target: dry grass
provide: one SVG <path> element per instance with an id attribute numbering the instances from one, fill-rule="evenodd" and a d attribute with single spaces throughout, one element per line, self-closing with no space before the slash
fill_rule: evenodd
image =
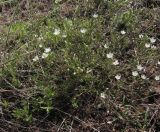
<path id="1" fill-rule="evenodd" d="M 159 34 L 160 28 L 160 10 L 158 2 L 144 2 L 137 0 L 130 0 L 126 1 L 122 0 L 116 1 L 109 0 L 107 1 L 89 0 L 88 2 L 85 0 L 76 1 L 72 0 L 65 0 L 58 3 L 52 0 L 36 1 L 28 0 L 6 1 L 2 0 L 0 3 L 0 77 L 0 131 L 33 131 L 84 132 L 90 131 L 105 132 L 135 131 L 145 132 L 143 131 L 155 132 L 159 130 L 160 114 L 160 83 L 159 79 L 160 73 L 160 44 L 160 38 Z"/>

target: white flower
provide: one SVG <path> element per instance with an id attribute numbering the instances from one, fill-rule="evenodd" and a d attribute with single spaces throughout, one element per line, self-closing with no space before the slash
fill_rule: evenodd
<path id="1" fill-rule="evenodd" d="M 73 26 L 73 24 L 72 20 L 67 20 L 67 23 L 71 26 Z"/>
<path id="2" fill-rule="evenodd" d="M 141 66 L 143 65 L 137 65 L 137 69 L 140 71 L 141 71 L 145 68 Z"/>
<path id="3" fill-rule="evenodd" d="M 88 69 L 88 67 L 86 73 L 88 73 L 92 72 L 92 69 Z"/>
<path id="4" fill-rule="evenodd" d="M 38 37 L 38 35 L 36 34 L 33 36 Z"/>
<path id="5" fill-rule="evenodd" d="M 140 33 L 139 38 L 143 38 L 144 37 L 142 33 L 141 35 Z"/>
<path id="6" fill-rule="evenodd" d="M 47 53 L 43 53 L 42 56 L 43 59 L 48 57 L 49 54 Z"/>
<path id="7" fill-rule="evenodd" d="M 142 73 L 141 78 L 145 80 L 146 79 L 148 78 L 143 74 Z"/>
<path id="8" fill-rule="evenodd" d="M 157 49 L 157 48 L 154 44 L 153 46 L 152 44 L 151 49 Z"/>
<path id="9" fill-rule="evenodd" d="M 39 44 L 39 47 L 42 48 L 43 47 L 42 44 Z"/>
<path id="10" fill-rule="evenodd" d="M 119 74 L 114 77 L 118 80 L 122 79 L 121 78 L 121 75 Z"/>
<path id="11" fill-rule="evenodd" d="M 123 29 L 121 32 L 122 35 L 126 34 L 126 33 Z"/>
<path id="12" fill-rule="evenodd" d="M 107 58 L 113 58 L 113 52 L 112 54 L 111 52 L 107 54 Z"/>
<path id="13" fill-rule="evenodd" d="M 50 46 L 49 48 L 45 48 L 45 52 L 44 50 L 45 53 L 49 53 L 51 50 Z"/>
<path id="14" fill-rule="evenodd" d="M 157 64 L 160 65 L 160 61 L 158 61 Z"/>
<path id="15" fill-rule="evenodd" d="M 41 37 L 38 37 L 38 41 L 44 40 L 43 39 L 42 35 Z"/>
<path id="16" fill-rule="evenodd" d="M 82 72 L 83 72 L 83 69 L 81 67 L 77 67 L 78 70 Z"/>
<path id="17" fill-rule="evenodd" d="M 146 48 L 150 48 L 151 46 L 151 44 L 147 43 L 145 45 Z"/>
<path id="18" fill-rule="evenodd" d="M 86 34 L 87 30 L 83 28 L 84 29 L 80 29 L 80 32 L 84 34 L 85 32 Z"/>
<path id="19" fill-rule="evenodd" d="M 66 34 L 62 34 L 62 37 L 65 38 L 68 36 Z"/>
<path id="20" fill-rule="evenodd" d="M 156 40 L 153 36 L 151 39 L 150 37 L 150 42 L 153 43 L 157 42 L 156 41 Z"/>
<path id="21" fill-rule="evenodd" d="M 155 76 L 155 80 L 158 81 L 160 80 L 160 76 L 156 75 L 158 76 Z"/>
<path id="22" fill-rule="evenodd" d="M 55 0 L 55 2 L 56 4 L 62 1 L 63 0 Z"/>
<path id="23" fill-rule="evenodd" d="M 132 74 L 134 76 L 138 76 L 138 72 L 137 71 L 133 71 Z"/>
<path id="24" fill-rule="evenodd" d="M 119 65 L 118 59 L 117 61 L 116 59 L 113 63 L 113 65 Z"/>
<path id="25" fill-rule="evenodd" d="M 33 59 L 34 62 L 39 60 L 39 57 L 36 55 Z"/>
<path id="26" fill-rule="evenodd" d="M 98 16 L 98 14 L 93 14 L 93 18 L 97 18 Z"/>
<path id="27" fill-rule="evenodd" d="M 105 43 L 104 48 L 108 49 L 106 48 L 109 48 L 107 44 L 106 45 Z"/>
<path id="28" fill-rule="evenodd" d="M 100 97 L 104 99 L 106 98 L 106 94 L 104 92 L 100 94 Z"/>
<path id="29" fill-rule="evenodd" d="M 59 35 L 60 33 L 60 29 L 55 29 L 53 34 L 55 35 Z"/>
<path id="30" fill-rule="evenodd" d="M 112 121 L 108 121 L 107 124 L 112 124 Z"/>

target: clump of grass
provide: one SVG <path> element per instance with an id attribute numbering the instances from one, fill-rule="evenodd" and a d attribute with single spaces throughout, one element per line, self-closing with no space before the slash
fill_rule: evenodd
<path id="1" fill-rule="evenodd" d="M 112 127 L 105 130 L 121 130 L 119 131 L 136 130 L 142 131 L 146 130 L 157 129 L 159 117 L 153 118 L 159 113 L 147 104 L 153 104 L 156 106 L 156 98 L 158 98 L 157 87 L 159 87 L 160 74 L 159 63 L 159 40 L 157 30 L 152 30 L 159 20 L 157 15 L 154 9 L 138 8 L 134 9 L 129 1 L 120 0 L 115 2 L 111 1 L 89 1 L 75 2 L 75 6 L 73 14 L 68 18 L 65 16 L 59 16 L 55 13 L 60 13 L 61 5 L 64 5 L 63 1 L 56 2 L 53 12 L 47 16 L 39 19 L 33 22 L 19 22 L 13 23 L 10 27 L 9 37 L 7 37 L 7 45 L 1 34 L 0 42 L 3 48 L 2 55 L 2 64 L 0 74 L 2 78 L 0 86 L 2 93 L 2 112 L 8 114 L 9 118 L 15 118 L 30 123 L 38 119 L 40 115 L 49 116 L 56 110 L 60 109 L 60 112 L 65 111 L 67 113 L 66 109 L 74 111 L 79 111 L 84 108 L 86 113 L 88 108 L 90 110 L 89 114 L 93 114 L 90 104 L 94 99 L 94 110 L 104 109 L 103 113 L 107 113 L 104 123 Z M 3 29 L 8 29 L 4 25 Z M 146 10 L 149 12 L 147 15 Z M 147 26 L 147 29 L 143 29 Z"/>

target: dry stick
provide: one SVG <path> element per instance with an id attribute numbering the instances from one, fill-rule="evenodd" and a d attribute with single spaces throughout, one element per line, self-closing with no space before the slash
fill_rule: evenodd
<path id="1" fill-rule="evenodd" d="M 72 128 L 73 124 L 74 121 L 72 120 L 70 128 L 70 131 L 68 132 L 72 132 Z"/>
<path id="2" fill-rule="evenodd" d="M 135 99 L 135 100 L 131 102 L 135 102 L 136 101 L 148 99 L 149 97 L 153 97 L 160 94 L 157 94 L 159 93 L 155 94 L 139 99 Z"/>
<path id="3" fill-rule="evenodd" d="M 19 127 L 23 129 L 28 130 L 27 128 L 29 128 L 21 125 L 21 124 L 14 123 L 10 121 L 6 120 L 4 120 L 0 119 L 0 121 L 3 121 L 9 124 L 18 128 Z M 47 132 L 51 132 L 50 131 L 46 129 L 38 128 L 39 130 Z M 7 132 L 8 132 L 8 131 L 7 130 Z"/>
<path id="4" fill-rule="evenodd" d="M 59 127 L 57 131 L 58 132 L 60 131 L 62 126 L 66 119 L 67 118 L 63 119 L 63 120 Z"/>
<path id="5" fill-rule="evenodd" d="M 0 131 L 3 132 L 8 132 L 6 131 L 2 128 L 0 128 Z"/>
<path id="6" fill-rule="evenodd" d="M 25 127 L 19 124 L 15 123 L 12 122 L 4 119 L 5 120 L 0 119 L 2 122 L 5 122 L 9 124 L 14 126 L 19 127 L 26 129 L 28 127 Z"/>
<path id="7" fill-rule="evenodd" d="M 87 126 L 86 124 L 88 124 L 86 122 L 80 119 L 79 118 L 72 115 L 57 108 L 54 107 L 52 108 L 66 115 L 68 115 L 68 116 L 73 118 L 74 119 Z M 91 126 L 90 127 L 95 131 L 100 132 L 100 131 L 95 128 Z"/>
<path id="8" fill-rule="evenodd" d="M 156 120 L 154 119 L 154 121 L 151 126 L 149 130 L 149 132 L 153 132 L 154 129 L 155 131 L 154 126 L 156 122 Z M 157 110 L 151 118 L 148 124 L 149 126 L 151 123 L 152 119 L 156 117 L 154 116 L 157 114 L 158 110 Z M 152 131 L 152 129 L 153 129 L 153 130 Z"/>
<path id="9" fill-rule="evenodd" d="M 2 79 L 15 90 L 19 92 L 19 90 L 7 80 L 4 78 Z"/>
<path id="10" fill-rule="evenodd" d="M 16 91 L 21 94 L 19 94 L 20 97 L 24 97 L 26 96 L 22 94 L 24 93 L 20 92 L 22 91 L 18 89 L 7 80 L 4 78 L 2 79 L 12 88 L 14 88 L 12 89 Z M 13 92 L 14 92 L 14 91 L 13 90 Z"/>
<path id="11" fill-rule="evenodd" d="M 152 119 L 154 119 L 154 118 L 157 114 L 159 111 L 160 106 L 156 106 L 159 108 L 157 109 L 156 109 L 149 122 L 148 125 L 151 124 Z"/>

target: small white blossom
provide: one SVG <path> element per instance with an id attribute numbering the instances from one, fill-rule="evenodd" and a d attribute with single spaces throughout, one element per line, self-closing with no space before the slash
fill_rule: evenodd
<path id="1" fill-rule="evenodd" d="M 158 61 L 157 64 L 160 65 L 160 61 Z"/>
<path id="2" fill-rule="evenodd" d="M 112 54 L 111 52 L 107 54 L 107 58 L 113 58 L 113 52 Z"/>
<path id="3" fill-rule="evenodd" d="M 142 33 L 141 35 L 140 33 L 139 38 L 143 38 L 144 37 Z"/>
<path id="4" fill-rule="evenodd" d="M 83 29 L 85 28 L 81 29 L 80 28 L 80 32 L 84 34 L 85 33 L 87 32 L 87 29 Z"/>
<path id="5" fill-rule="evenodd" d="M 92 72 L 92 69 L 88 69 L 88 67 L 86 73 L 88 73 Z"/>
<path id="6" fill-rule="evenodd" d="M 106 98 L 106 94 L 104 92 L 100 94 L 100 97 L 104 99 Z"/>
<path id="7" fill-rule="evenodd" d="M 112 121 L 108 121 L 107 124 L 112 124 Z"/>
<path id="8" fill-rule="evenodd" d="M 156 40 L 153 36 L 151 39 L 150 37 L 150 42 L 153 43 L 157 42 L 156 41 Z"/>
<path id="9" fill-rule="evenodd" d="M 55 0 L 56 5 L 57 4 L 63 0 Z"/>
<path id="10" fill-rule="evenodd" d="M 140 71 L 141 71 L 145 68 L 141 65 L 137 65 L 137 69 Z"/>
<path id="11" fill-rule="evenodd" d="M 109 48 L 107 44 L 106 45 L 105 43 L 104 48 L 108 49 L 106 48 Z"/>
<path id="12" fill-rule="evenodd" d="M 51 50 L 50 46 L 49 48 L 45 48 L 45 52 L 44 50 L 45 53 L 49 53 Z"/>
<path id="13" fill-rule="evenodd" d="M 39 44 L 39 47 L 42 48 L 43 47 L 42 44 Z"/>
<path id="14" fill-rule="evenodd" d="M 34 62 L 39 60 L 39 57 L 36 55 L 33 59 Z"/>
<path id="15" fill-rule="evenodd" d="M 150 48 L 151 46 L 151 44 L 147 43 L 145 45 L 146 48 Z"/>
<path id="16" fill-rule="evenodd" d="M 98 16 L 98 14 L 93 14 L 93 18 L 97 18 Z"/>
<path id="17" fill-rule="evenodd" d="M 38 41 L 44 40 L 43 39 L 43 37 L 41 35 L 39 38 L 38 36 Z"/>
<path id="18" fill-rule="evenodd" d="M 126 33 L 123 29 L 121 32 L 122 35 L 126 34 Z"/>
<path id="19" fill-rule="evenodd" d="M 157 48 L 154 44 L 153 46 L 152 44 L 151 49 L 157 49 Z"/>
<path id="20" fill-rule="evenodd" d="M 62 37 L 65 38 L 68 36 L 66 34 L 62 34 Z"/>
<path id="21" fill-rule="evenodd" d="M 141 78 L 145 80 L 146 79 L 147 79 L 146 75 L 142 74 L 141 77 Z"/>
<path id="22" fill-rule="evenodd" d="M 83 69 L 81 67 L 77 67 L 78 70 L 82 72 L 83 72 Z"/>
<path id="23" fill-rule="evenodd" d="M 55 35 L 59 35 L 60 33 L 60 29 L 55 29 L 53 34 Z"/>
<path id="24" fill-rule="evenodd" d="M 48 57 L 49 54 L 47 53 L 43 53 L 42 56 L 43 59 Z"/>
<path id="25" fill-rule="evenodd" d="M 121 78 L 121 75 L 119 74 L 114 77 L 118 80 L 122 79 Z"/>
<path id="26" fill-rule="evenodd" d="M 158 81 L 160 80 L 160 76 L 156 75 L 158 76 L 155 76 L 155 80 Z"/>
<path id="27" fill-rule="evenodd" d="M 33 36 L 38 37 L 38 35 L 36 34 Z"/>
<path id="28" fill-rule="evenodd" d="M 138 77 L 138 72 L 137 71 L 133 71 L 132 74 L 132 75 L 136 77 L 137 75 Z"/>
<path id="29" fill-rule="evenodd" d="M 113 63 L 113 65 L 119 65 L 119 61 L 117 60 L 116 59 Z"/>
<path id="30" fill-rule="evenodd" d="M 73 26 L 73 24 L 72 20 L 67 20 L 67 23 L 71 26 Z"/>

